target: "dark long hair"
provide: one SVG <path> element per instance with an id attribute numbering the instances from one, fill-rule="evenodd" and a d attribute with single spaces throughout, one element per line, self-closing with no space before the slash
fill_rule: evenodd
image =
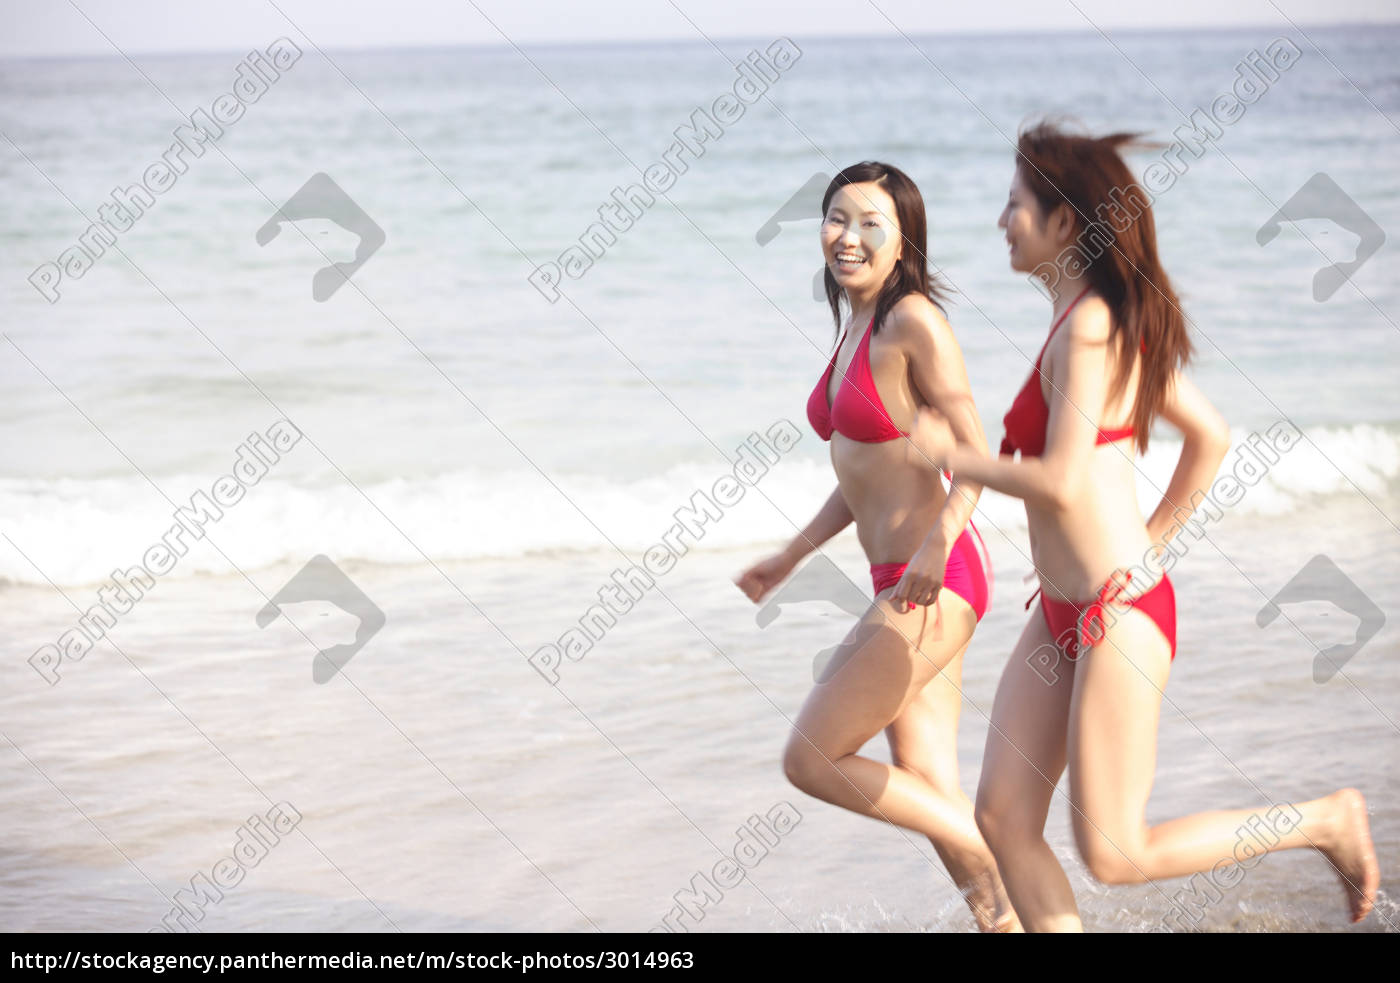
<path id="1" fill-rule="evenodd" d="M 944 304 L 946 290 L 939 278 L 929 270 L 927 256 L 927 223 L 923 199 L 915 183 L 902 171 L 891 165 L 874 161 L 864 161 L 845 168 L 834 177 L 826 189 L 822 202 L 822 215 L 824 220 L 835 192 L 846 185 L 872 182 L 879 184 L 893 199 L 904 248 L 878 295 L 874 317 L 874 331 L 878 332 L 890 310 L 910 292 L 927 297 L 946 315 Z M 841 325 L 841 302 L 845 295 L 828 268 L 824 267 L 825 292 L 838 333 Z"/>
<path id="2" fill-rule="evenodd" d="M 1178 299 L 1158 257 L 1151 197 L 1133 177 L 1118 149 L 1141 143 L 1141 134 L 1118 132 L 1099 137 L 1073 134 L 1047 119 L 1020 132 L 1016 160 L 1022 180 L 1035 196 L 1046 218 L 1061 204 L 1070 207 L 1076 242 L 1063 253 L 1077 252 L 1076 265 L 1087 268 L 1086 278 L 1111 311 L 1110 344 L 1116 344 L 1119 355 L 1111 389 L 1115 399 L 1123 394 L 1138 354 L 1144 353 L 1132 419 L 1136 444 L 1145 451 L 1152 423 L 1161 410 L 1174 375 L 1194 354 Z"/>

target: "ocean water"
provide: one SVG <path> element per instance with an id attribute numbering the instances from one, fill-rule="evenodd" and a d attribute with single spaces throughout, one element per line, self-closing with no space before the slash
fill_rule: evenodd
<path id="1" fill-rule="evenodd" d="M 111 199 L 163 159 L 182 120 L 275 59 L 242 53 L 0 61 L 2 344 L 0 348 L 0 587 L 5 851 L 0 926 L 13 931 L 150 929 L 282 802 L 301 817 L 187 926 L 199 930 L 649 930 L 718 859 L 757 841 L 765 851 L 742 883 L 707 903 L 692 930 L 963 931 L 971 922 L 927 842 L 807 798 L 784 782 L 777 760 L 819 651 L 843 636 L 850 616 L 821 600 L 785 605 L 765 627 L 729 578 L 805 524 L 835 481 L 802 407 L 834 339 L 828 312 L 812 298 L 818 199 L 787 205 L 809 180 L 863 158 L 895 162 L 921 185 L 930 217 L 929 259 L 955 291 L 949 314 L 990 436 L 1047 330 L 1046 302 L 1007 266 L 999 229 L 1017 125 L 1038 113 L 1072 113 L 1093 129 L 1140 129 L 1165 145 L 1131 158 L 1138 169 L 1159 162 L 1185 118 L 1234 90 L 1255 96 L 1236 120 L 1216 125 L 1154 207 L 1160 243 L 1199 348 L 1193 378 L 1231 422 L 1245 494 L 1211 518 L 1172 572 L 1181 602 L 1180 652 L 1166 696 L 1151 817 L 1312 797 L 1351 784 L 1367 794 L 1384 879 L 1400 863 L 1400 402 L 1400 286 L 1398 29 L 1296 28 L 1284 23 L 1231 31 L 803 40 L 766 55 L 775 40 L 326 53 L 294 34 L 302 53 L 186 166 L 84 270 L 72 250 Z M 998 674 L 1021 628 L 1029 562 L 1020 503 L 988 492 L 977 515 L 997 573 L 993 605 L 968 655 L 959 746 L 964 788 L 973 791 Z M 1272 855 L 1202 911 L 1205 930 L 1343 929 L 1336 879 L 1315 855 Z M 754 479 L 582 656 L 551 669 L 544 649 L 575 628 L 617 570 L 640 564 L 690 504 L 744 459 Z M 1063 797 L 1050 822 L 1091 929 L 1157 932 L 1184 882 L 1102 889 L 1076 865 Z M 562 270 L 607 203 L 670 153 L 675 180 L 573 276 Z M 694 112 L 766 70 L 765 95 L 693 152 L 670 150 Z M 109 577 L 144 563 L 164 569 L 90 648 L 74 642 L 79 617 L 112 596 Z M 331 178 L 319 211 L 268 239 L 259 230 L 318 173 Z M 1314 679 L 1315 652 L 1360 636 L 1343 603 L 1384 619 L 1326 682 Z M 1140 465 L 1145 510 L 1164 489 L 1181 444 L 1163 429 Z M 318 269 L 351 259 L 361 233 L 378 227 L 384 242 L 328 296 L 312 295 Z M 259 613 L 319 555 L 338 571 L 269 621 Z M 1335 292 L 1315 300 L 1314 274 L 1366 247 L 1375 228 L 1388 237 Z M 1319 585 L 1261 629 L 1259 611 L 1306 567 Z M 331 680 L 316 682 L 317 651 L 354 642 L 358 625 L 369 635 Z M 864 591 L 866 564 L 849 532 L 825 554 Z M 1384 884 L 1364 930 L 1395 931 L 1400 914 Z M 1290 200 L 1299 219 L 1261 247 L 1258 232 Z M 1303 436 L 1271 460 L 1251 456 L 1280 427 Z M 1271 79 L 1247 65 L 1276 64 L 1282 38 L 1299 53 Z M 179 507 L 198 528 L 163 555 Z M 775 809 L 801 821 L 756 840 Z M 555 262 L 559 296 L 531 284 Z"/>

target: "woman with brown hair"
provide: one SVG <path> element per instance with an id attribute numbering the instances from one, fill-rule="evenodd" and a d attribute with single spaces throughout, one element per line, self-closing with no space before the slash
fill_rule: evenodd
<path id="1" fill-rule="evenodd" d="M 1009 200 L 997 224 L 1006 231 L 1012 269 L 1040 276 L 1052 301 L 1052 329 L 1030 377 L 1005 418 L 1006 436 L 997 459 L 951 431 L 944 416 L 922 413 L 910 437 L 933 462 L 969 481 L 1023 499 L 1041 598 L 1004 671 L 996 696 L 976 805 L 976 820 L 997 861 L 1016 912 L 1028 931 L 1074 931 L 1082 928 L 1069 882 L 1043 835 L 1054 786 L 1067 766 L 1075 843 L 1092 876 L 1106 884 L 1138 883 L 1222 869 L 1271 850 L 1311 846 L 1324 855 L 1343 881 L 1353 922 L 1366 917 L 1380 883 L 1364 798 L 1353 788 L 1311 801 L 1196 814 L 1149 826 L 1144 814 L 1153 779 L 1160 703 L 1176 650 L 1176 605 L 1169 578 L 1132 578 L 1132 562 L 1167 543 L 1197 491 L 1208 488 L 1229 446 L 1229 428 L 1182 371 L 1192 352 L 1179 302 L 1158 259 L 1150 200 L 1118 154 L 1133 134 L 1089 138 L 1043 123 L 1020 134 Z M 1182 454 L 1161 502 L 1145 522 L 1137 505 L 1134 451 L 1145 451 L 1151 426 L 1159 416 L 1182 433 Z M 1266 824 L 1270 836 L 1251 838 L 1242 850 L 1240 830 Z"/>
<path id="2" fill-rule="evenodd" d="M 800 560 L 853 522 L 870 564 L 875 599 L 822 671 L 791 732 L 783 760 L 784 771 L 796 787 L 823 800 L 928 836 L 984 931 L 1012 931 L 1018 928 L 990 852 L 976 827 L 971 800 L 960 790 L 956 749 L 962 658 L 990 597 L 990 567 L 970 516 L 981 489 L 956 475 L 949 490 L 905 438 L 917 411 L 945 415 L 952 432 L 972 446 L 986 447 L 958 344 L 938 305 L 942 292 L 927 268 L 925 212 L 921 194 L 907 175 L 890 165 L 867 161 L 844 169 L 830 182 L 822 201 L 826 294 L 838 329 L 844 310 L 850 314 L 844 332 L 808 400 L 808 420 L 829 447 L 838 485 L 818 514 L 783 550 L 749 568 L 736 583 L 756 603 L 792 573 Z M 893 765 L 856 753 L 882 729 L 887 732 Z"/>

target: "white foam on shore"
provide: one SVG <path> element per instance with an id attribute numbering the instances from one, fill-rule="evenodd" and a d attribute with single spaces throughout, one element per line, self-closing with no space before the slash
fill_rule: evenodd
<path id="1" fill-rule="evenodd" d="M 646 479 L 626 481 L 602 475 L 550 475 L 557 488 L 534 472 L 462 473 L 361 485 L 363 493 L 337 476 L 292 480 L 270 475 L 206 528 L 209 537 L 192 545 L 166 577 L 245 571 L 325 553 L 334 559 L 393 564 L 454 561 L 621 548 L 635 559 L 664 536 L 699 491 L 709 494 L 725 471 L 718 461 L 683 464 Z M 136 565 L 173 525 L 173 507 L 140 476 L 127 479 L 0 480 L 0 508 L 15 546 L 0 547 L 0 580 L 11 583 L 75 585 L 104 581 L 115 568 Z M 1280 516 L 1322 506 L 1335 495 L 1393 502 L 1400 483 L 1400 427 L 1362 424 L 1312 428 L 1264 472 L 1227 511 L 1228 516 Z M 790 455 L 745 489 L 742 499 L 705 525 L 695 549 L 725 549 L 784 541 L 809 520 L 835 485 L 827 463 Z M 1166 487 L 1182 445 L 1166 439 L 1155 442 L 1140 464 L 1140 501 L 1149 510 Z M 1024 530 L 1024 510 L 1018 501 L 988 492 L 979 505 L 979 525 L 1008 532 Z M 156 479 L 161 489 L 176 504 L 187 505 L 193 492 L 209 489 L 214 476 L 176 475 Z M 1220 474 L 1235 471 L 1251 432 L 1239 430 Z"/>

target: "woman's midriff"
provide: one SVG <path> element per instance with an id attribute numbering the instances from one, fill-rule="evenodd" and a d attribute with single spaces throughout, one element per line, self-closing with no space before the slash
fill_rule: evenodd
<path id="1" fill-rule="evenodd" d="M 1027 503 L 1028 530 L 1032 559 L 1043 591 L 1050 599 L 1074 602 L 1092 598 L 1116 569 L 1145 568 L 1155 581 L 1160 565 L 1149 563 L 1151 544 L 1138 503 L 1133 461 L 1118 449 L 1131 453 L 1126 444 L 1096 447 L 1088 473 L 1080 484 L 1079 500 L 1067 511 L 1048 510 Z M 1145 590 L 1152 582 L 1140 584 Z"/>
<path id="2" fill-rule="evenodd" d="M 937 520 L 947 495 L 940 473 L 931 467 L 914 464 L 909 459 L 910 445 L 903 439 L 876 444 L 855 442 L 836 433 L 831 443 L 831 456 L 842 494 L 855 520 L 859 540 L 871 564 L 907 562 L 919 548 Z"/>

